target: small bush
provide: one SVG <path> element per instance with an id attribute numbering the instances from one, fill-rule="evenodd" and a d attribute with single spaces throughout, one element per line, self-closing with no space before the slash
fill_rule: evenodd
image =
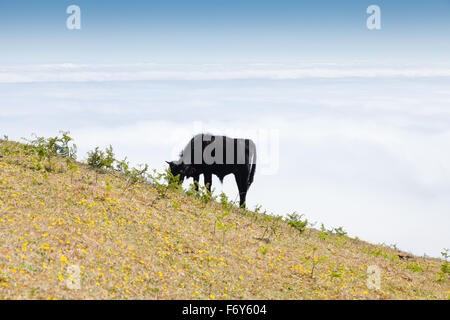
<path id="1" fill-rule="evenodd" d="M 158 195 L 158 199 L 163 199 L 167 197 L 167 193 L 169 190 L 174 191 L 178 191 L 182 190 L 182 186 L 179 182 L 179 175 L 174 177 L 168 168 L 165 172 L 159 173 L 154 169 L 152 174 L 148 174 L 148 177 L 152 182 L 157 191 Z"/>
<path id="2" fill-rule="evenodd" d="M 215 234 L 215 229 L 222 230 L 222 245 L 224 244 L 225 238 L 225 234 L 231 229 L 235 227 L 235 223 L 233 223 L 229 224 L 225 222 L 225 218 L 229 215 L 229 212 L 227 211 L 223 211 L 222 214 L 218 215 L 215 215 L 216 220 L 214 228 L 214 232 Z"/>
<path id="3" fill-rule="evenodd" d="M 442 257 L 446 260 L 442 263 L 440 267 L 440 272 L 438 273 L 438 277 L 437 281 L 442 281 L 447 278 L 447 277 L 450 273 L 450 266 L 448 262 L 449 253 L 448 255 L 448 253 L 449 249 L 442 249 L 445 251 L 441 252 Z"/>
<path id="4" fill-rule="evenodd" d="M 231 210 L 234 206 L 233 202 L 229 200 L 228 196 L 224 193 L 222 192 L 219 196 L 220 202 L 225 210 Z"/>
<path id="5" fill-rule="evenodd" d="M 302 218 L 304 215 L 302 214 L 300 215 L 295 212 L 292 214 L 288 214 L 286 220 L 290 226 L 294 228 L 299 231 L 300 234 L 304 232 L 308 224 L 308 220 L 306 219 L 303 220 Z"/>
<path id="6" fill-rule="evenodd" d="M 214 189 L 210 192 L 207 186 L 201 186 L 196 182 L 195 182 L 190 185 L 190 188 L 186 191 L 186 195 L 193 196 L 198 199 L 205 205 L 211 201 L 216 199 L 216 196 L 213 195 Z M 223 201 L 227 201 L 227 198 L 222 197 Z"/>
<path id="7" fill-rule="evenodd" d="M 146 181 L 146 176 L 149 166 L 145 164 L 138 165 L 138 168 L 132 167 L 130 167 L 129 162 L 128 163 L 126 156 L 125 159 L 121 161 L 116 161 L 116 171 L 117 171 L 122 174 L 126 177 L 127 181 L 125 189 L 127 189 L 137 183 L 140 182 Z"/>
<path id="8" fill-rule="evenodd" d="M 103 169 L 112 169 L 113 167 L 113 163 L 116 161 L 114 157 L 114 153 L 111 144 L 109 147 L 105 149 L 105 151 L 100 150 L 97 146 L 93 151 L 89 151 L 88 154 L 87 163 L 89 166 L 97 171 L 101 171 Z"/>
<path id="9" fill-rule="evenodd" d="M 68 159 L 72 160 L 76 160 L 77 146 L 71 142 L 73 139 L 69 136 L 69 132 L 60 131 L 61 136 L 51 137 L 49 138 L 39 137 L 35 134 L 33 134 L 34 138 L 33 140 L 23 139 L 28 142 L 28 145 L 22 148 L 25 154 L 28 154 L 33 151 L 38 158 L 39 163 L 34 165 L 37 168 L 41 168 L 41 164 L 40 164 L 43 160 L 47 160 L 46 169 L 51 172 L 53 168 L 52 158 L 56 156 L 62 156 Z"/>
<path id="10" fill-rule="evenodd" d="M 339 228 L 334 228 L 330 231 L 333 233 L 339 236 L 346 236 L 347 234 L 347 232 L 343 230 L 343 227 L 337 227 Z"/>

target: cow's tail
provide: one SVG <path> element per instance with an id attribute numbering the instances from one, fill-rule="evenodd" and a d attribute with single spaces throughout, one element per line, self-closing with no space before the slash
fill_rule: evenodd
<path id="1" fill-rule="evenodd" d="M 248 164 L 249 174 L 247 182 L 247 189 L 249 188 L 252 183 L 253 182 L 256 169 L 256 147 L 253 141 L 251 140 L 249 140 L 249 162 Z"/>

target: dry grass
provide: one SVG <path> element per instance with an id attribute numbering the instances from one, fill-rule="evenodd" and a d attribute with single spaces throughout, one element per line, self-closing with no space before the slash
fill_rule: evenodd
<path id="1" fill-rule="evenodd" d="M 64 160 L 55 160 L 53 172 L 32 169 L 33 156 L 25 155 L 20 143 L 0 141 L 0 299 L 7 299 L 449 299 L 450 287 L 448 274 L 437 280 L 443 260 L 419 257 L 384 246 L 374 245 L 347 237 L 308 229 L 301 234 L 281 219 L 234 208 L 223 219 L 224 226 L 230 228 L 225 231 L 216 227 L 217 220 L 225 210 L 222 205 L 213 201 L 205 205 L 196 198 L 179 191 L 169 191 L 166 198 L 161 199 L 155 187 L 149 184 L 138 184 L 125 190 L 125 179 L 109 174 L 99 174 L 97 183 L 94 172 L 82 164 L 78 164 L 79 170 L 72 175 L 67 169 Z M 375 264 L 381 270 L 381 289 L 369 289 L 367 285 L 367 267 Z M 79 266 L 80 278 L 69 274 L 71 265 Z M 70 289 L 66 284 L 71 282 L 80 289 Z M 400 259 L 398 255 L 412 257 Z"/>

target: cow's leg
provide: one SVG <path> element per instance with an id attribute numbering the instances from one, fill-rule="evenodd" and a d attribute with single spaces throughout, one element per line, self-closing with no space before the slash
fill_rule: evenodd
<path id="1" fill-rule="evenodd" d="M 234 174 L 238 189 L 239 193 L 240 201 L 240 207 L 245 208 L 246 196 L 248 188 L 247 187 L 247 178 L 246 180 L 247 174 L 246 176 L 243 172 L 239 172 Z"/>
<path id="2" fill-rule="evenodd" d="M 195 175 L 193 178 L 194 182 L 194 187 L 197 192 L 199 188 L 199 175 Z"/>
<path id="3" fill-rule="evenodd" d="M 212 174 L 210 173 L 205 173 L 204 176 L 204 182 L 205 186 L 209 192 L 211 192 L 212 178 Z"/>

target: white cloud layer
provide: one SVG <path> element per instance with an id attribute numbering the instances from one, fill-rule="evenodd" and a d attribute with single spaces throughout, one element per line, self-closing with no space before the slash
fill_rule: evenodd
<path id="1" fill-rule="evenodd" d="M 330 79 L 343 78 L 423 78 L 450 77 L 450 67 L 431 67 L 427 68 L 410 66 L 398 67 L 352 65 L 302 64 L 295 66 L 289 66 L 274 64 L 256 64 L 227 66 L 214 64 L 197 66 L 189 65 L 165 65 L 150 63 L 123 65 L 100 65 L 68 64 L 57 64 L 0 66 L 0 83 L 64 82 L 89 82 L 122 81 L 176 80 L 225 80 L 260 79 L 283 80 L 318 78 Z"/>

